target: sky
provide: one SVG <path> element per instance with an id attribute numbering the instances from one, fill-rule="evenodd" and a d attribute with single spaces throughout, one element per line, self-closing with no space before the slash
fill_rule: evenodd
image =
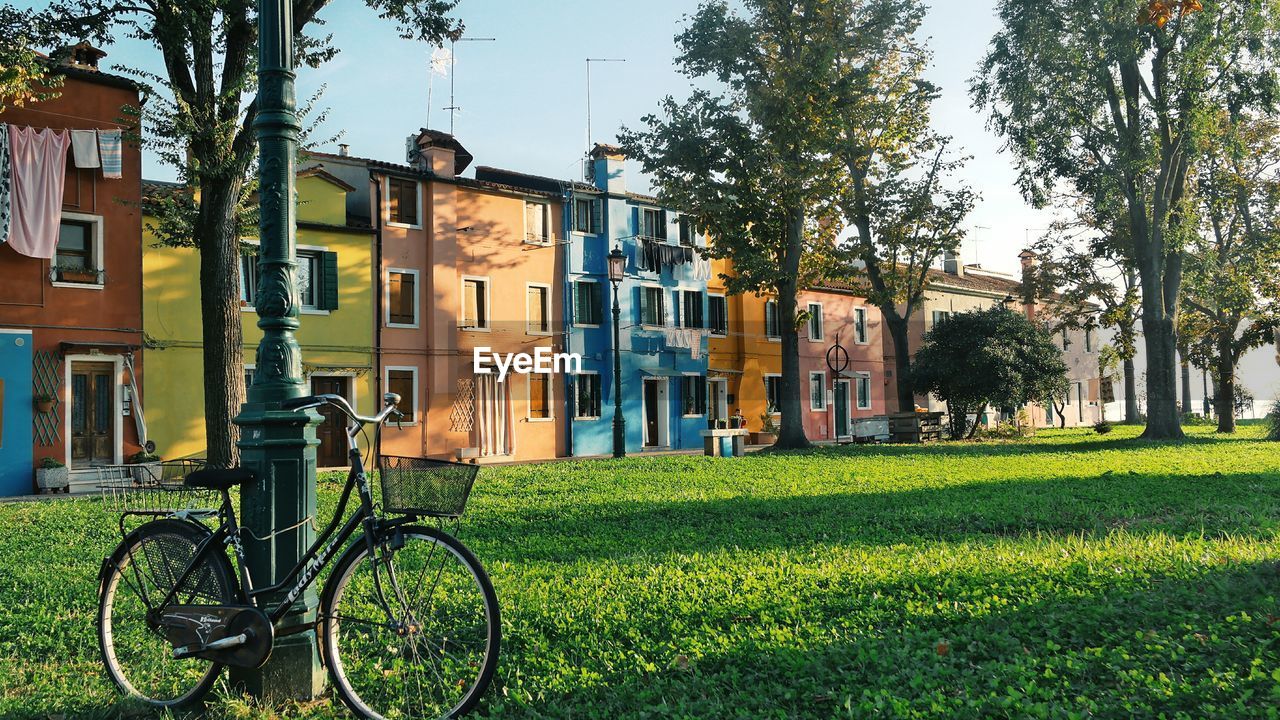
<path id="1" fill-rule="evenodd" d="M 495 39 L 458 42 L 455 47 L 453 131 L 475 158 L 475 163 L 561 178 L 577 177 L 587 145 L 586 58 L 618 58 L 626 62 L 593 63 L 591 88 L 592 140 L 611 143 L 619 127 L 636 127 L 664 96 L 686 97 L 691 85 L 673 69 L 674 37 L 697 4 L 695 0 L 462 0 L 455 12 L 466 24 L 466 37 Z M 430 73 L 431 47 L 397 37 L 394 27 L 354 0 L 331 3 L 320 15 L 340 54 L 320 69 L 300 68 L 298 75 L 299 102 L 325 88 L 318 105 L 330 114 L 315 136 L 322 138 L 339 133 L 353 155 L 403 163 L 405 137 L 422 126 L 450 130 L 450 78 Z M 954 145 L 972 158 L 958 177 L 978 191 L 982 199 L 970 217 L 962 259 L 993 270 L 1016 273 L 1019 266 L 1016 254 L 1048 226 L 1053 214 L 1027 206 L 1014 186 L 1015 170 L 999 139 L 987 130 L 984 115 L 971 106 L 967 85 L 998 26 L 992 0 L 934 1 L 922 29 L 935 55 L 928 77 L 942 89 L 932 114 L 934 128 L 954 137 Z M 1245 376 L 1258 397 L 1272 397 L 1280 377 L 1269 346 L 1244 360 Z M 107 48 L 105 63 L 160 71 L 158 54 L 153 47 L 127 39 Z M 173 179 L 173 170 L 145 157 L 144 172 L 148 179 Z M 627 170 L 635 190 L 648 191 L 647 183 L 634 165 Z M 336 152 L 334 143 L 316 148 Z"/>

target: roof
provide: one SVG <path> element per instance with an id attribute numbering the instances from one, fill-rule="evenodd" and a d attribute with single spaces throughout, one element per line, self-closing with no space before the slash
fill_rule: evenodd
<path id="1" fill-rule="evenodd" d="M 186 186 L 181 183 L 142 179 L 142 195 L 144 202 L 149 201 L 155 201 L 160 199 L 174 196 L 182 193 L 187 190 Z"/>
<path id="2" fill-rule="evenodd" d="M 323 169 L 323 165 L 317 165 L 296 172 L 299 179 L 307 177 L 316 177 L 325 180 L 347 192 L 355 192 L 356 188 L 329 172 Z"/>
<path id="3" fill-rule="evenodd" d="M 477 181 L 490 182 L 516 187 L 520 187 L 547 192 L 561 193 L 567 187 L 579 191 L 600 193 L 600 189 L 593 185 L 577 181 L 564 180 L 489 166 L 477 166 L 475 170 Z"/>

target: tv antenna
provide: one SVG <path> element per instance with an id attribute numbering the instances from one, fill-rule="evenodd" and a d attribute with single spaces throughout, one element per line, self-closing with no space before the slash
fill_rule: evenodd
<path id="1" fill-rule="evenodd" d="M 456 53 L 455 46 L 457 42 L 492 42 L 496 41 L 496 37 L 464 37 L 450 40 L 449 58 L 450 96 L 450 105 L 445 109 L 450 111 L 450 126 L 449 131 L 450 135 L 454 135 L 455 114 L 457 110 L 462 109 L 456 105 L 455 96 L 455 74 L 454 70 L 456 63 Z"/>
<path id="2" fill-rule="evenodd" d="M 587 154 L 589 155 L 592 148 L 592 128 L 591 105 L 591 64 L 596 62 L 603 63 L 607 62 L 614 63 L 627 62 L 622 58 L 586 58 L 586 91 L 587 131 Z"/>

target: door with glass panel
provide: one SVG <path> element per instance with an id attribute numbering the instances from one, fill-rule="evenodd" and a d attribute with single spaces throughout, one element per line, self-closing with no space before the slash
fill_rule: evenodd
<path id="1" fill-rule="evenodd" d="M 111 464 L 115 459 L 114 395 L 115 391 L 114 365 L 110 363 L 74 362 L 71 369 L 71 403 L 70 414 L 71 436 L 71 467 L 85 467 L 97 464 Z"/>

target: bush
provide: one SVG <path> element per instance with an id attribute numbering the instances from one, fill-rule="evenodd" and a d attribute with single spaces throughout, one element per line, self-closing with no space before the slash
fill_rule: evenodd
<path id="1" fill-rule="evenodd" d="M 1280 399 L 1274 400 L 1265 418 L 1267 430 L 1266 436 L 1268 440 L 1276 441 L 1280 441 Z"/>
<path id="2" fill-rule="evenodd" d="M 142 464 L 161 461 L 161 457 L 157 455 L 149 453 L 145 451 L 140 451 L 128 457 L 126 461 L 127 464 Z"/>
<path id="3" fill-rule="evenodd" d="M 39 469 L 53 469 L 65 467 L 63 463 L 51 457 L 44 457 L 39 465 Z"/>
<path id="4" fill-rule="evenodd" d="M 1095 432 L 1101 435 L 1104 435 L 1111 432 L 1113 428 L 1112 424 L 1104 419 L 1093 425 Z"/>

